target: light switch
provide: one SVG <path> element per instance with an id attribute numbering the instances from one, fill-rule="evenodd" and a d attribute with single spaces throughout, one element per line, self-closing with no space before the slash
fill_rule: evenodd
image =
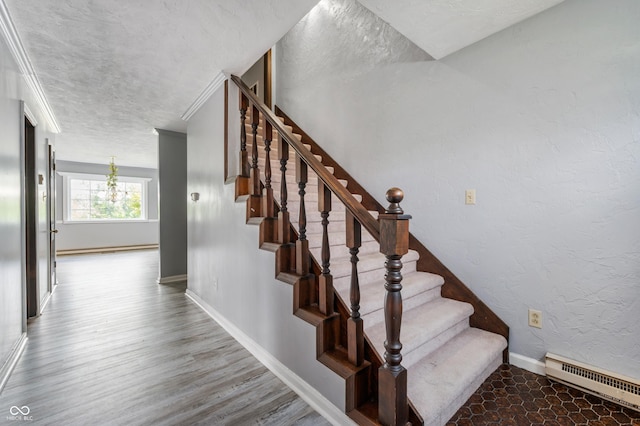
<path id="1" fill-rule="evenodd" d="M 474 189 L 469 189 L 465 191 L 465 204 L 470 205 L 475 205 L 476 203 L 476 190 Z"/>

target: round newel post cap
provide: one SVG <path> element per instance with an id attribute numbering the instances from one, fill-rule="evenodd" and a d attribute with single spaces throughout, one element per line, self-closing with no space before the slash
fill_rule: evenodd
<path id="1" fill-rule="evenodd" d="M 404 196 L 404 192 L 400 188 L 394 187 L 389 189 L 386 193 L 386 200 L 390 203 L 385 213 L 392 214 L 402 214 L 404 213 L 402 209 L 399 204 L 403 200 Z"/>

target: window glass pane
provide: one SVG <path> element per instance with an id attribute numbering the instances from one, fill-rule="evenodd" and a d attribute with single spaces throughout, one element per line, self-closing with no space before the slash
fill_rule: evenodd
<path id="1" fill-rule="evenodd" d="M 69 184 L 70 182 L 70 188 L 72 191 L 81 190 L 89 190 L 90 186 L 90 181 L 86 180 L 76 179 L 70 179 Z"/>
<path id="2" fill-rule="evenodd" d="M 71 211 L 71 219 L 74 220 L 86 220 L 90 219 L 90 212 L 87 208 L 87 210 L 76 209 Z"/>

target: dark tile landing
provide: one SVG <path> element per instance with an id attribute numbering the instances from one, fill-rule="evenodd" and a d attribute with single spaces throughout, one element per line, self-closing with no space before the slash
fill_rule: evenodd
<path id="1" fill-rule="evenodd" d="M 601 425 L 629 425 L 640 426 L 640 413 L 591 395 L 549 380 L 545 376 L 540 376 L 514 366 L 505 364 L 492 374 L 458 411 L 446 425 L 471 425 L 559 425 L 563 426 L 584 425 L 592 426 Z"/>

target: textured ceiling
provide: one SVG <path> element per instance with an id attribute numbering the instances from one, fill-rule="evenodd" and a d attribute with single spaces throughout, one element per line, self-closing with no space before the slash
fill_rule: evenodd
<path id="1" fill-rule="evenodd" d="M 397 30 L 433 57 L 439 59 L 476 42 L 486 37 L 562 2 L 562 0 L 395 0 L 358 0 L 365 6 L 390 24 Z"/>
<path id="2" fill-rule="evenodd" d="M 153 134 L 154 127 L 185 132 L 187 124 L 179 118 L 220 71 L 242 72 L 274 44 L 314 6 L 317 0 L 187 0 L 5 0 L 14 24 L 36 72 L 62 131 L 56 138 L 57 157 L 63 160 L 106 163 L 115 155 L 117 164 L 155 168 L 157 164 L 157 136 Z"/>
<path id="3" fill-rule="evenodd" d="M 156 168 L 157 162 L 157 137 L 153 132 L 154 128 L 185 132 L 187 124 L 180 118 L 213 79 L 222 71 L 242 73 L 304 16 L 319 0 L 123 0 L 0 0 L 6 3 L 16 28 L 62 131 L 56 138 L 57 157 L 62 160 L 100 163 L 106 164 L 114 155 L 118 165 Z M 440 58 L 562 1 L 553 0 L 358 0 L 436 59 Z"/>

